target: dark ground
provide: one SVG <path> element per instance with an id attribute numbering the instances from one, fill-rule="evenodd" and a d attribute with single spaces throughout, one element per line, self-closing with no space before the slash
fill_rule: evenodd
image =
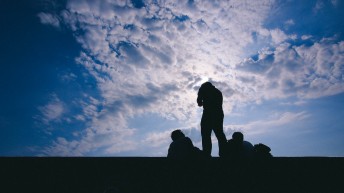
<path id="1" fill-rule="evenodd" d="M 329 193 L 333 192 L 344 193 L 344 158 L 309 157 L 301 158 L 291 158 L 279 157 L 268 160 L 226 160 L 218 158 L 213 158 L 206 160 L 193 160 L 181 161 L 164 158 L 26 158 L 8 158 L 2 157 L 0 161 L 1 166 L 0 173 L 1 188 L 0 192 L 8 193 L 15 192 L 58 192 L 63 193 L 67 192 L 82 193 L 145 192 L 149 193 L 162 192 L 166 193 L 197 192 L 213 193 L 218 192 L 272 192 L 276 193 L 289 192 L 305 192 L 309 193 L 318 192 Z"/>

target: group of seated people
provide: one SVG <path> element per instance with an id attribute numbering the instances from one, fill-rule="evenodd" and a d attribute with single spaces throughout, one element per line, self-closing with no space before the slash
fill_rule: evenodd
<path id="1" fill-rule="evenodd" d="M 240 132 L 233 132 L 232 139 L 228 140 L 225 147 L 224 146 L 225 152 L 221 157 L 228 158 L 265 158 L 272 157 L 271 152 L 270 154 L 271 149 L 265 145 L 260 143 L 253 146 L 250 142 L 244 140 L 244 135 Z M 174 130 L 171 134 L 172 142 L 169 147 L 167 157 L 174 158 L 197 158 L 206 157 L 200 149 L 194 146 L 190 138 L 185 136 L 181 130 Z"/>

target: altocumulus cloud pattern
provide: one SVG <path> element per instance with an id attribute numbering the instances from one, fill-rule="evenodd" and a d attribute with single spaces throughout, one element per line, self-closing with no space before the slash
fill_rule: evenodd
<path id="1" fill-rule="evenodd" d="M 32 132 L 39 130 L 42 140 L 40 144 L 22 144 L 30 150 L 30 155 L 56 156 L 166 156 L 171 130 L 180 129 L 191 138 L 196 146 L 201 147 L 200 125 L 201 109 L 196 106 L 197 91 L 203 82 L 210 81 L 223 92 L 225 117 L 224 128 L 226 135 L 230 136 L 234 131 L 242 131 L 247 139 L 253 142 L 266 142 L 277 156 L 322 155 L 343 156 L 344 123 L 339 117 L 344 114 L 340 104 L 344 96 L 344 54 L 342 1 L 293 1 L 289 2 L 268 0 L 256 1 L 235 0 L 231 1 L 198 1 L 194 0 L 166 1 L 103 1 L 67 0 L 63 5 L 58 1 L 46 1 L 34 15 L 41 28 L 48 28 L 53 33 L 70 35 L 77 46 L 73 50 L 77 55 L 71 59 L 68 67 L 60 67 L 55 88 L 43 93 L 46 99 L 35 103 L 37 112 L 32 114 Z"/>

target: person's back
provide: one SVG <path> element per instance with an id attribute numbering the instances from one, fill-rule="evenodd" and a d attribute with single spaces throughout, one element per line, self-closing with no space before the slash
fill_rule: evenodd
<path id="1" fill-rule="evenodd" d="M 210 83 L 208 83 L 208 82 L 203 85 L 202 86 L 199 91 L 197 101 L 200 107 L 202 103 L 204 111 L 222 111 L 222 107 L 223 99 L 222 92 L 215 87 Z"/>
<path id="2" fill-rule="evenodd" d="M 253 157 L 254 155 L 254 147 L 251 143 L 247 141 L 243 141 L 243 156 L 247 158 Z"/>
<path id="3" fill-rule="evenodd" d="M 226 157 L 235 158 L 248 158 L 253 157 L 254 153 L 254 147 L 250 142 L 242 140 L 245 138 L 241 132 L 234 132 L 232 136 L 232 139 L 228 140 L 227 145 L 226 153 Z"/>
<path id="4" fill-rule="evenodd" d="M 172 158 L 191 158 L 202 157 L 203 152 L 196 147 L 195 148 L 190 138 L 186 137 L 182 132 L 181 130 L 176 130 L 171 133 L 171 137 L 173 141 L 170 145 L 168 150 L 168 154 L 167 157 Z"/>
<path id="5" fill-rule="evenodd" d="M 231 139 L 229 140 L 228 140 L 227 144 L 226 153 L 226 157 L 235 158 L 242 157 L 243 147 L 241 142 L 240 141 L 236 141 L 236 140 Z"/>
<path id="6" fill-rule="evenodd" d="M 268 148 L 268 146 L 261 143 L 254 145 L 254 156 L 257 158 L 268 158 L 272 157 L 272 154 L 270 152 L 271 150 L 269 146 Z"/>
<path id="7" fill-rule="evenodd" d="M 194 147 L 190 138 L 186 137 L 182 137 L 176 140 L 171 143 L 169 148 L 167 157 L 176 158 L 183 158 L 192 157 L 193 155 Z"/>

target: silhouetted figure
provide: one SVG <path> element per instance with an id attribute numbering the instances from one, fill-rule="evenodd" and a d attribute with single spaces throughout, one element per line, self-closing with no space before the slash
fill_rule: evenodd
<path id="1" fill-rule="evenodd" d="M 227 140 L 225 135 L 223 131 L 223 125 L 224 115 L 222 107 L 223 97 L 221 91 L 216 88 L 209 82 L 204 82 L 201 86 L 198 92 L 197 102 L 199 106 L 203 106 L 203 113 L 201 121 L 201 125 L 202 145 L 203 151 L 206 155 L 211 156 L 212 145 L 211 138 L 211 133 L 213 130 L 218 140 L 219 150 L 219 157 L 223 156 Z"/>
<path id="2" fill-rule="evenodd" d="M 190 158 L 201 157 L 203 152 L 196 147 L 195 148 L 190 138 L 185 136 L 183 132 L 180 130 L 174 130 L 171 134 L 172 141 L 173 141 L 170 145 L 168 150 L 168 154 L 167 157 L 174 158 Z"/>
<path id="3" fill-rule="evenodd" d="M 232 139 L 228 140 L 227 147 L 227 151 L 226 156 L 232 158 L 250 158 L 254 156 L 254 147 L 250 142 L 246 141 L 244 141 L 244 137 L 242 133 L 240 132 L 234 132 L 232 136 Z"/>
<path id="4" fill-rule="evenodd" d="M 267 146 L 261 143 L 254 145 L 254 157 L 259 158 L 266 158 L 273 157 L 271 153 L 269 152 L 271 151 L 270 147 Z"/>

